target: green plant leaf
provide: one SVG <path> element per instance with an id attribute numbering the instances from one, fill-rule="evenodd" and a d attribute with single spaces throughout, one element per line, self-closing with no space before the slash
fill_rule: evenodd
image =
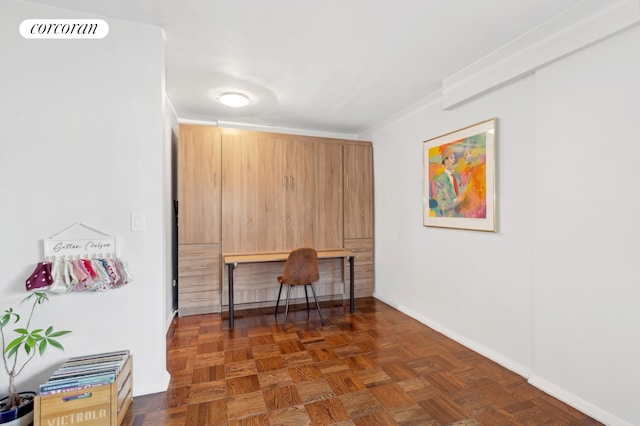
<path id="1" fill-rule="evenodd" d="M 48 341 L 50 345 L 60 349 L 63 350 L 65 350 L 64 349 L 63 345 L 56 340 L 50 339 Z"/>
<path id="2" fill-rule="evenodd" d="M 59 331 L 51 333 L 46 333 L 46 336 L 49 337 L 59 337 L 63 335 L 69 334 L 72 332 L 68 330 L 62 330 L 64 331 Z"/>
<path id="3" fill-rule="evenodd" d="M 5 353 L 9 356 L 7 357 L 12 357 L 20 348 L 25 338 L 26 337 L 22 336 L 15 339 L 8 344 L 5 350 Z"/>
<path id="4" fill-rule="evenodd" d="M 41 340 L 38 346 L 38 351 L 41 357 L 44 354 L 47 348 L 47 345 L 49 341 L 48 339 L 44 339 L 42 340 Z"/>
<path id="5" fill-rule="evenodd" d="M 37 337 L 39 336 L 33 335 L 29 336 L 28 336 L 25 341 L 25 349 L 28 347 L 33 347 L 42 339 Z"/>
<path id="6" fill-rule="evenodd" d="M 17 323 L 20 319 L 20 315 L 14 312 L 12 308 L 6 309 L 4 314 L 0 319 L 0 328 L 5 327 L 8 323 L 12 322 L 11 321 L 12 316 L 14 319 L 13 323 Z"/>

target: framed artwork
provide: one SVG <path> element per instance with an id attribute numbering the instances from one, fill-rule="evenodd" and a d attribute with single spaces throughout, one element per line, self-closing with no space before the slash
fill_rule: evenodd
<path id="1" fill-rule="evenodd" d="M 496 228 L 495 188 L 496 172 L 495 156 L 496 148 L 496 129 L 497 119 L 493 118 L 435 138 L 424 141 L 423 146 L 424 182 L 423 207 L 424 226 L 465 229 L 495 232 Z"/>

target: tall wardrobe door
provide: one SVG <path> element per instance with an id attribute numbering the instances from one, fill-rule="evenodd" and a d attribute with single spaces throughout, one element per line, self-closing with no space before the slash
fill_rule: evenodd
<path id="1" fill-rule="evenodd" d="M 180 125 L 179 131 L 178 172 L 178 244 L 220 243 L 220 232 L 221 163 L 220 150 L 221 145 L 219 130 L 214 127 L 187 125 Z"/>
<path id="2" fill-rule="evenodd" d="M 342 190 L 343 150 L 342 145 L 331 143 L 315 143 L 317 163 L 314 180 L 316 184 L 316 201 L 314 211 L 314 237 L 313 246 L 319 249 L 339 248 L 343 246 L 343 201 Z"/>
<path id="3" fill-rule="evenodd" d="M 223 249 L 224 253 L 267 251 L 279 250 L 284 246 L 285 236 L 282 231 L 285 218 L 286 207 L 284 166 L 285 162 L 284 147 L 275 140 L 254 132 L 223 133 L 222 140 L 223 173 L 222 194 L 222 233 Z"/>
<path id="4" fill-rule="evenodd" d="M 344 239 L 361 238 L 373 238 L 373 168 L 372 149 L 371 145 L 346 144 L 344 148 Z"/>
<path id="5" fill-rule="evenodd" d="M 286 248 L 286 234 L 283 230 L 286 219 L 286 181 L 285 177 L 286 153 L 286 147 L 282 140 L 262 135 L 259 139 L 256 155 L 258 163 L 258 173 L 257 186 L 254 194 L 257 204 L 257 213 L 254 219 L 256 230 L 255 251 L 278 251 Z"/>
<path id="6" fill-rule="evenodd" d="M 314 224 L 315 208 L 317 203 L 315 174 L 316 166 L 315 146 L 311 143 L 293 140 L 285 141 L 287 157 L 285 182 L 286 186 L 286 219 L 284 225 L 284 229 L 286 237 L 284 249 L 292 249 L 298 247 L 312 247 L 314 243 Z"/>

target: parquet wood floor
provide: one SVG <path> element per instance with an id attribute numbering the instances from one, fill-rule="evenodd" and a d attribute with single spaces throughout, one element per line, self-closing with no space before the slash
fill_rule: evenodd
<path id="1" fill-rule="evenodd" d="M 272 309 L 236 311 L 235 330 L 229 330 L 225 313 L 175 318 L 167 336 L 167 360 L 171 381 L 167 392 L 136 397 L 123 421 L 124 426 L 277 425 L 431 425 L 596 425 L 600 423 L 528 384 L 525 379 L 440 334 L 383 303 L 372 298 L 356 299 L 356 313 L 348 314 L 348 303 L 328 302 L 321 306 L 326 325 L 322 327 L 314 309 L 308 316 L 305 305 L 295 306 L 289 317 L 286 333 L 282 329 L 283 313 L 274 318 Z"/>

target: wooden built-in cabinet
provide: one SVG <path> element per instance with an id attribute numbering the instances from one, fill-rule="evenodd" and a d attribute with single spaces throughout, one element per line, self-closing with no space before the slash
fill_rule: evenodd
<path id="1" fill-rule="evenodd" d="M 193 125 L 180 125 L 178 149 L 178 315 L 189 315 L 216 312 L 221 312 L 220 286 L 221 266 L 220 242 L 221 204 L 221 144 L 219 128 Z"/>
<path id="2" fill-rule="evenodd" d="M 353 252 L 355 256 L 355 297 L 362 297 L 371 296 L 373 292 L 374 273 L 373 268 L 373 193 L 373 169 L 372 146 L 359 144 L 345 144 L 343 154 L 344 152 L 344 186 L 343 190 L 344 204 L 344 248 Z"/>
<path id="3" fill-rule="evenodd" d="M 371 296 L 373 289 L 373 226 L 372 151 L 370 142 L 353 141 L 180 124 L 179 156 L 179 280 L 179 311 L 182 316 L 192 313 L 218 312 L 228 305 L 226 268 L 222 268 L 221 254 L 290 250 L 297 247 L 309 246 L 319 249 L 348 248 L 356 254 L 356 296 Z M 236 307 L 274 305 L 279 287 L 275 278 L 282 273 L 283 263 L 244 264 L 234 272 L 234 298 Z M 328 259 L 320 261 L 321 278 L 316 287 L 319 295 L 327 297 L 341 295 L 348 298 L 348 263 L 345 271 L 340 260 Z M 208 304 L 204 301 L 211 295 L 218 299 Z M 216 279 L 213 290 L 209 282 Z M 291 297 L 305 297 L 300 293 Z"/>

